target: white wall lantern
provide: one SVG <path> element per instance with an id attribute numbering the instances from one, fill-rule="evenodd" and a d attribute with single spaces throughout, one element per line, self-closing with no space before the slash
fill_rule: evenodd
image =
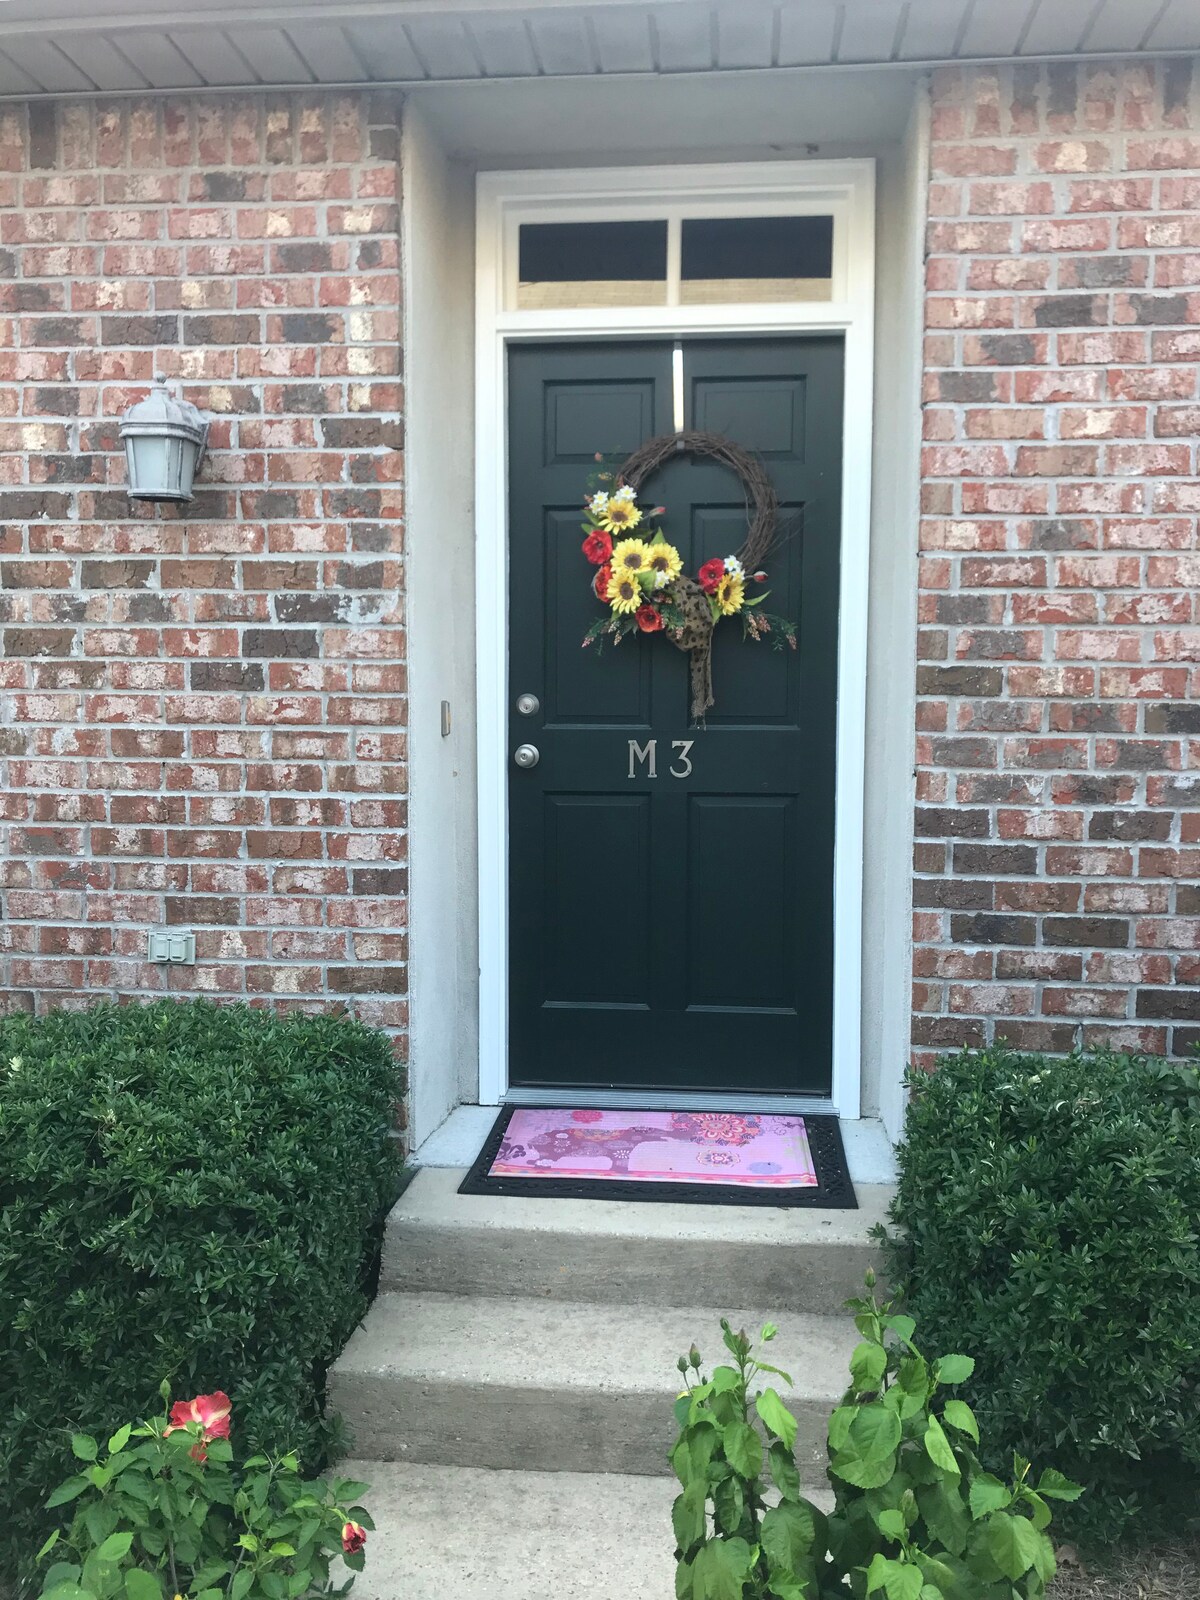
<path id="1" fill-rule="evenodd" d="M 132 499 L 154 502 L 186 502 L 192 498 L 193 481 L 203 461 L 209 424 L 196 407 L 172 394 L 160 377 L 147 397 L 126 411 L 119 430 L 126 452 L 128 493 Z"/>

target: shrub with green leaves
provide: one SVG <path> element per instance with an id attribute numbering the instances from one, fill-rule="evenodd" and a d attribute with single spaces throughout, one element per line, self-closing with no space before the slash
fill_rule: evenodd
<path id="1" fill-rule="evenodd" d="M 945 1059 L 932 1076 L 916 1078 L 892 1217 L 900 1235 L 892 1259 L 893 1277 L 928 1337 L 942 1346 L 971 1349 L 979 1363 L 967 1394 L 979 1415 L 993 1466 L 1012 1452 L 1046 1452 L 1090 1492 L 1063 1520 L 1070 1533 L 1089 1542 L 1178 1531 L 1180 1517 L 1196 1514 L 1200 1469 L 1200 1077 L 1195 1068 L 1106 1053 L 1051 1059 L 996 1050 Z"/>
<path id="2" fill-rule="evenodd" d="M 352 1573 L 362 1571 L 370 1516 L 361 1506 L 346 1504 L 368 1488 L 351 1480 L 303 1479 L 296 1453 L 252 1455 L 238 1463 L 230 1437 L 230 1401 L 223 1392 L 180 1402 L 160 1417 L 140 1424 L 125 1423 L 109 1438 L 106 1451 L 91 1434 L 75 1434 L 71 1440 L 75 1471 L 49 1498 L 47 1509 L 72 1508 L 67 1529 L 54 1528 L 38 1553 L 43 1600 L 164 1600 L 186 1595 L 191 1600 L 300 1600 L 345 1596 L 354 1583 L 333 1567 L 340 1560 Z M 162 1399 L 169 1404 L 170 1386 L 162 1384 Z"/>
<path id="3" fill-rule="evenodd" d="M 1050 1468 L 1034 1481 L 1029 1463 L 1017 1456 L 1005 1480 L 983 1470 L 978 1457 L 979 1430 L 973 1410 L 962 1400 L 942 1393 L 972 1376 L 972 1359 L 954 1354 L 929 1363 L 913 1343 L 914 1321 L 877 1302 L 868 1276 L 869 1297 L 850 1302 L 862 1340 L 851 1355 L 851 1385 L 829 1420 L 828 1477 L 836 1499 L 828 1516 L 802 1495 L 794 1452 L 798 1425 L 774 1386 L 754 1388 L 764 1372 L 790 1385 L 790 1375 L 758 1358 L 747 1335 L 722 1322 L 724 1342 L 734 1360 L 704 1378 L 696 1349 L 679 1361 L 688 1388 L 675 1405 L 681 1433 L 670 1460 L 683 1489 L 673 1505 L 678 1600 L 994 1600 L 1041 1600 L 1055 1572 L 1049 1501 L 1074 1501 L 1082 1491 Z M 760 1337 L 768 1344 L 778 1330 L 768 1323 Z"/>
<path id="4" fill-rule="evenodd" d="M 72 1431 L 113 1432 L 128 1415 L 146 1415 L 165 1376 L 179 1392 L 227 1390 L 237 1408 L 248 1447 L 295 1452 L 312 1467 L 336 1438 L 336 1426 L 323 1415 L 324 1371 L 365 1311 L 364 1272 L 371 1229 L 395 1192 L 398 1164 L 390 1131 L 400 1075 L 387 1037 L 351 1021 L 192 1001 L 0 1018 L 0 1428 L 0 1472 L 6 1516 L 0 1531 L 0 1569 L 13 1570 L 18 1550 L 36 1548 L 46 1496 L 66 1473 Z"/>

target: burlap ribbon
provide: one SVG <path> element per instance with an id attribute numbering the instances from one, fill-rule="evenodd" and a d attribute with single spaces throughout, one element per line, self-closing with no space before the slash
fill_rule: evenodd
<path id="1" fill-rule="evenodd" d="M 674 599 L 685 619 L 681 628 L 668 632 L 668 637 L 677 648 L 690 654 L 691 716 L 699 721 L 713 704 L 711 659 L 714 624 L 708 598 L 695 580 L 682 575 L 673 586 Z"/>

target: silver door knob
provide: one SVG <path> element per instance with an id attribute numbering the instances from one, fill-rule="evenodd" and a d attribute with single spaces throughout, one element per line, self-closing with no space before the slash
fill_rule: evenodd
<path id="1" fill-rule="evenodd" d="M 540 709 L 540 702 L 537 696 L 531 693 L 523 693 L 517 698 L 516 707 L 518 713 L 524 716 L 534 716 Z"/>
<path id="2" fill-rule="evenodd" d="M 523 769 L 531 769 L 537 765 L 540 759 L 540 752 L 533 744 L 521 744 L 514 753 L 514 760 L 517 766 Z"/>

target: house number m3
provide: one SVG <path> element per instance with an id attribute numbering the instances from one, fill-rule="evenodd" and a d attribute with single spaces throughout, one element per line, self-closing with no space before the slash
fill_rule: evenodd
<path id="1" fill-rule="evenodd" d="M 657 779 L 657 748 L 658 740 L 653 738 L 642 744 L 631 738 L 628 742 L 629 761 L 628 768 L 628 778 L 633 779 L 639 775 L 638 767 L 645 766 L 645 777 Z M 673 778 L 686 779 L 692 775 L 693 767 L 689 752 L 693 748 L 694 740 L 676 740 L 671 743 L 672 757 L 668 772 Z"/>

